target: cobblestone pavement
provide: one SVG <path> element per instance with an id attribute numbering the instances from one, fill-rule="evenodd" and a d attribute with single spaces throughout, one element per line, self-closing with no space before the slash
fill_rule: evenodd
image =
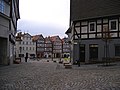
<path id="1" fill-rule="evenodd" d="M 65 69 L 62 64 L 52 62 L 48 62 L 44 61 L 40 60 L 42 61 L 30 61 L 26 63 L 16 64 L 9 66 L 4 66 L 0 67 L 0 90 L 120 90 L 120 66 L 118 65 L 107 67 L 98 67 L 95 65 L 82 65 L 81 67 L 73 66 L 73 68 L 71 69 Z"/>

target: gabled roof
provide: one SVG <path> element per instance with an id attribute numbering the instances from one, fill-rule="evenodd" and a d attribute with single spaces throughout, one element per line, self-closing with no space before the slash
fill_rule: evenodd
<path id="1" fill-rule="evenodd" d="M 104 17 L 109 16 L 120 15 L 120 0 L 70 0 L 70 5 L 71 3 L 70 7 L 71 11 L 70 9 L 70 21 L 82 20 L 87 19 L 93 18 Z"/>
<path id="2" fill-rule="evenodd" d="M 46 37 L 45 40 L 45 42 L 49 42 L 48 41 L 52 42 L 50 38 L 51 37 Z"/>
<path id="3" fill-rule="evenodd" d="M 68 41 L 68 37 L 67 39 L 66 37 L 62 39 L 62 43 L 67 43 Z"/>
<path id="4" fill-rule="evenodd" d="M 30 37 L 32 36 L 28 33 L 25 33 L 24 32 L 23 37 L 28 36 L 26 37 L 30 36 Z"/>
<path id="5" fill-rule="evenodd" d="M 72 30 L 70 26 L 67 31 L 66 30 L 65 34 L 71 33 Z"/>
<path id="6" fill-rule="evenodd" d="M 35 41 L 40 40 L 44 40 L 44 38 L 42 34 L 38 35 L 32 36 L 32 40 Z"/>
<path id="7" fill-rule="evenodd" d="M 17 37 L 21 37 L 30 36 L 30 37 L 32 36 L 28 33 L 24 33 L 21 32 L 17 33 L 16 39 Z"/>
<path id="8" fill-rule="evenodd" d="M 50 40 L 53 42 L 57 41 L 58 38 L 61 42 L 61 40 L 59 36 L 52 36 L 51 35 Z"/>

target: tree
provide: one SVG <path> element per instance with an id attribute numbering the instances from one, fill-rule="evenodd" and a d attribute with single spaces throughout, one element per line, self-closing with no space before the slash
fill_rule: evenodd
<path id="1" fill-rule="evenodd" d="M 109 32 L 108 26 L 104 26 L 103 29 L 103 35 L 102 39 L 105 43 L 104 50 L 104 58 L 102 58 L 106 61 L 105 62 L 106 65 L 110 64 L 110 60 L 109 51 L 109 44 L 111 40 L 112 34 L 110 34 L 110 30 Z"/>

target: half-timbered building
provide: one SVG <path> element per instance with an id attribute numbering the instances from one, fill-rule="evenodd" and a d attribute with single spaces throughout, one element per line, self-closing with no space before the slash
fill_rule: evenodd
<path id="1" fill-rule="evenodd" d="M 66 33 L 69 34 L 69 38 L 72 44 L 72 57 L 73 63 L 77 61 L 75 60 L 80 60 L 80 61 L 88 63 L 94 61 L 101 61 L 103 57 L 112 57 L 110 58 L 116 57 L 120 57 L 120 0 L 89 0 L 91 1 L 85 0 L 70 0 L 70 27 L 67 31 Z"/>
<path id="2" fill-rule="evenodd" d="M 45 41 L 43 35 L 42 34 L 38 35 L 32 36 L 33 41 L 36 42 L 36 54 L 38 58 L 44 58 L 45 45 Z"/>
<path id="3" fill-rule="evenodd" d="M 62 39 L 62 53 L 63 57 L 67 57 L 65 56 L 69 57 L 70 55 L 70 45 L 68 40 L 69 39 L 65 37 L 65 38 Z"/>
<path id="4" fill-rule="evenodd" d="M 51 36 L 50 38 L 53 44 L 53 57 L 56 58 L 61 58 L 62 56 L 62 42 L 60 37 L 58 36 Z"/>
<path id="5" fill-rule="evenodd" d="M 44 54 L 45 58 L 49 58 L 52 57 L 53 49 L 53 45 L 51 39 L 50 41 L 50 37 L 46 37 L 45 40 L 45 50 Z"/>

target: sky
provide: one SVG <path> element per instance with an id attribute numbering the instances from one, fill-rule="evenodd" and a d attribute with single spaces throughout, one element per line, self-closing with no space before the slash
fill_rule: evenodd
<path id="1" fill-rule="evenodd" d="M 43 35 L 44 37 L 49 36 L 53 36 L 58 35 L 62 38 L 68 35 L 65 35 L 65 31 L 69 28 L 69 21 L 70 3 L 69 5 L 70 1 L 71 0 L 19 0 L 20 12 L 20 19 L 18 21 L 18 31 L 27 32 L 31 34 L 32 35 L 44 34 Z"/>

